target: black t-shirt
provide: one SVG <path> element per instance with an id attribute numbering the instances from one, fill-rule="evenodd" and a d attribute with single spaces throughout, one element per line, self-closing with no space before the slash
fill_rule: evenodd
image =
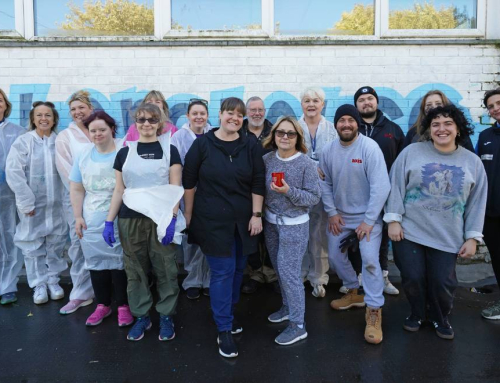
<path id="1" fill-rule="evenodd" d="M 137 154 L 144 159 L 155 160 L 163 159 L 163 152 L 160 141 L 149 143 L 144 143 L 138 142 L 137 147 Z M 113 168 L 121 172 L 129 151 L 129 147 L 127 146 L 119 150 L 116 156 Z M 118 213 L 119 218 L 144 218 L 144 215 L 128 208 L 123 202 Z M 178 151 L 176 147 L 170 144 L 170 166 L 177 164 L 182 165 L 181 159 Z"/>

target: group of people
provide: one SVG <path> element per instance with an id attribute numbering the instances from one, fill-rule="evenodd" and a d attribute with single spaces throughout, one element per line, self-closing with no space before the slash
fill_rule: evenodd
<path id="1" fill-rule="evenodd" d="M 418 331 L 423 321 L 432 322 L 439 337 L 452 340 L 455 334 L 449 322 L 457 281 L 455 270 L 457 257 L 472 257 L 483 238 L 490 251 L 495 274 L 500 281 L 500 248 L 496 234 L 500 228 L 499 181 L 494 175 L 500 165 L 500 88 L 486 92 L 483 103 L 496 124 L 480 133 L 475 150 L 470 140 L 474 127 L 442 91 L 434 90 L 423 96 L 418 120 L 407 135 L 380 111 L 378 96 L 374 88 L 365 85 L 355 93 L 353 103 L 338 107 L 332 124 L 322 115 L 326 95 L 321 88 L 309 87 L 300 94 L 303 115 L 299 120 L 283 115 L 273 125 L 267 118 L 263 100 L 256 96 L 245 102 L 232 96 L 221 103 L 218 128 L 210 127 L 207 100 L 190 99 L 187 110 L 187 123 L 178 130 L 169 120 L 167 103 L 160 91 L 151 91 L 133 113 L 135 122 L 123 140 L 116 137 L 117 123 L 103 110 L 94 110 L 88 91 L 77 91 L 68 101 L 72 123 L 59 134 L 55 133 L 60 116 L 52 102 L 34 102 L 28 131 L 6 120 L 13 106 L 0 88 L 0 233 L 0 292 L 2 305 L 16 302 L 18 276 L 24 261 L 29 286 L 34 289 L 33 301 L 37 304 L 64 298 L 58 275 L 68 267 L 62 255 L 69 233 L 72 288 L 68 302 L 59 312 L 67 315 L 96 301 L 97 305 L 85 324 L 94 327 L 112 314 L 113 299 L 116 303 L 118 326 L 132 326 L 126 338 L 138 342 L 152 326 L 150 314 L 154 301 L 150 282 L 154 279 L 157 291 L 156 308 L 160 316 L 159 341 L 175 338 L 174 316 L 180 290 L 176 254 L 182 248 L 187 275 L 182 285 L 189 299 L 209 296 L 218 335 L 219 353 L 226 358 L 239 355 L 233 336 L 243 331 L 234 314 L 241 292 L 252 293 L 263 283 L 271 283 L 282 298 L 282 306 L 267 317 L 271 323 L 289 322 L 275 340 L 280 345 L 289 345 L 306 338 L 304 282 L 309 281 L 314 297 L 325 297 L 329 267 L 342 279 L 341 296 L 329 304 L 335 311 L 365 306 L 365 341 L 375 344 L 382 342 L 382 310 L 385 294 L 400 294 L 388 279 L 389 238 L 411 310 L 402 327 L 409 331 Z M 482 311 L 484 318 L 500 320 L 500 302 Z M 248 267 L 250 280 L 243 284 L 244 270 Z"/>

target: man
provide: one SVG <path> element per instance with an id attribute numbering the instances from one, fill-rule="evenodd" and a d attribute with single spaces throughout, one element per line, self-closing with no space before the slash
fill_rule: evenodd
<path id="1" fill-rule="evenodd" d="M 489 114 L 495 121 L 493 126 L 481 132 L 479 136 L 476 148 L 476 152 L 480 157 L 484 165 L 486 171 L 488 182 L 488 191 L 486 211 L 483 233 L 484 237 L 484 241 L 490 253 L 493 269 L 498 283 L 500 286 L 500 241 L 499 237 L 500 229 L 500 178 L 499 174 L 500 168 L 500 87 L 486 92 L 483 100 Z M 482 316 L 487 319 L 496 320 L 500 320 L 500 301 L 482 311 Z"/>
<path id="2" fill-rule="evenodd" d="M 330 305 L 335 310 L 346 310 L 352 307 L 363 307 L 367 305 L 365 319 L 366 319 L 365 340 L 376 345 L 382 341 L 382 314 L 384 280 L 378 257 L 382 235 L 382 225 L 381 212 L 390 191 L 390 184 L 382 152 L 376 143 L 363 135 L 358 134 L 361 118 L 358 111 L 354 106 L 345 104 L 338 108 L 333 121 L 340 139 L 326 145 L 320 156 L 320 166 L 325 176 L 325 182 L 321 182 L 324 207 L 328 215 L 328 253 L 331 266 L 347 288 L 347 293 L 340 299 L 333 300 Z M 359 282 L 356 273 L 348 259 L 347 254 L 340 249 L 344 244 L 344 240 L 356 232 L 362 259 L 362 280 L 365 293 L 365 297 L 358 295 Z"/>
<path id="3" fill-rule="evenodd" d="M 405 136 L 401 128 L 396 124 L 385 117 L 382 111 L 378 109 L 378 103 L 379 99 L 377 93 L 372 87 L 364 86 L 357 90 L 354 96 L 354 103 L 361 116 L 361 123 L 359 127 L 359 133 L 371 138 L 378 144 L 383 153 L 388 174 L 395 160 L 404 147 L 404 142 Z M 384 293 L 391 295 L 398 295 L 400 291 L 389 282 L 388 273 L 388 255 L 389 241 L 387 224 L 383 223 L 382 240 L 379 255 L 379 259 L 384 278 Z M 350 251 L 349 256 L 357 273 L 361 270 L 361 257 L 358 251 Z M 344 285 L 341 289 L 345 290 Z"/>
<path id="4" fill-rule="evenodd" d="M 261 286 L 265 283 L 269 283 L 273 285 L 274 291 L 280 293 L 279 285 L 277 280 L 277 276 L 273 268 L 266 249 L 263 235 L 260 233 L 259 251 L 248 256 L 248 268 L 250 279 L 242 285 L 242 292 L 248 294 L 254 293 Z M 247 119 L 245 119 L 242 126 L 242 130 L 246 135 L 253 134 L 259 142 L 269 135 L 273 124 L 265 118 L 266 111 L 263 100 L 259 97 L 252 97 L 247 100 L 246 107 Z M 269 151 L 263 150 L 263 155 Z"/>

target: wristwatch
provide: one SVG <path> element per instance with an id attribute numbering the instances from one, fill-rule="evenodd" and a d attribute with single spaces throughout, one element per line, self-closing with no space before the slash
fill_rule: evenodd
<path id="1" fill-rule="evenodd" d="M 255 217 L 261 218 L 262 216 L 262 212 L 254 212 L 253 211 L 252 216 Z"/>

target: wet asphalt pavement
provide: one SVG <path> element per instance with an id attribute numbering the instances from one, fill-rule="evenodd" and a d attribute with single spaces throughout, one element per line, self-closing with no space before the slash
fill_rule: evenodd
<path id="1" fill-rule="evenodd" d="M 181 292 L 175 323 L 176 327 L 176 338 L 169 342 L 159 342 L 158 337 L 158 314 L 152 313 L 153 327 L 140 342 L 126 341 L 127 328 L 117 328 L 116 311 L 98 327 L 85 327 L 85 321 L 94 309 L 94 305 L 83 308 L 71 315 L 63 316 L 57 312 L 67 300 L 54 301 L 38 306 L 33 303 L 30 290 L 26 284 L 20 284 L 19 301 L 13 305 L 0 307 L 0 382 L 242 382 L 500 382 L 500 321 L 488 321 L 481 318 L 480 310 L 500 297 L 498 289 L 495 285 L 491 294 L 476 294 L 461 286 L 457 292 L 454 310 L 450 320 L 455 332 L 455 340 L 449 341 L 438 338 L 431 326 L 425 326 L 416 333 L 408 333 L 402 329 L 403 318 L 408 314 L 409 307 L 403 294 L 396 297 L 386 297 L 383 315 L 384 340 L 379 346 L 364 342 L 364 309 L 354 309 L 344 312 L 333 311 L 329 306 L 330 300 L 342 296 L 338 293 L 339 283 L 330 283 L 325 299 L 317 299 L 312 296 L 310 287 L 306 285 L 306 318 L 308 338 L 292 346 L 278 346 L 273 340 L 287 324 L 271 324 L 265 318 L 280 307 L 280 296 L 265 286 L 253 295 L 243 295 L 236 314 L 244 329 L 243 333 L 235 336 L 240 356 L 229 360 L 219 356 L 216 342 L 217 332 L 211 317 L 209 298 L 203 296 L 192 302 Z M 62 284 L 68 296 L 71 285 Z"/>

